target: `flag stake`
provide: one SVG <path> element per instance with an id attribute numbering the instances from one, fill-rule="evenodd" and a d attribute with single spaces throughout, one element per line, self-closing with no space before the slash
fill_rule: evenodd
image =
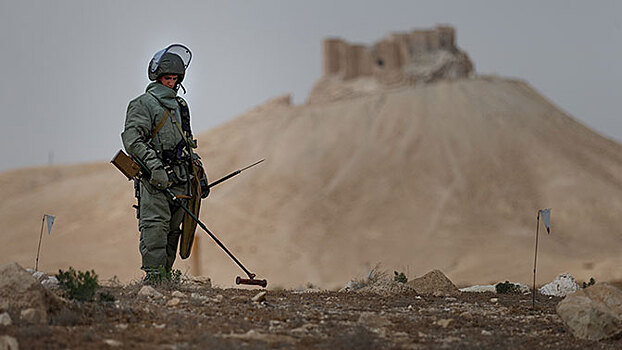
<path id="1" fill-rule="evenodd" d="M 538 244 L 539 226 L 540 210 L 538 210 L 537 219 L 536 237 L 535 248 L 534 264 L 533 273 L 533 287 L 532 294 L 533 298 L 532 303 L 532 308 L 536 309 L 535 308 L 536 290 L 535 284 L 536 286 L 536 273 L 537 253 Z"/>
<path id="2" fill-rule="evenodd" d="M 42 237 L 43 229 L 44 228 L 45 216 L 46 218 L 45 213 L 42 218 L 42 221 L 40 235 L 37 252 L 36 260 L 35 271 L 38 271 L 38 264 L 40 249 Z"/>

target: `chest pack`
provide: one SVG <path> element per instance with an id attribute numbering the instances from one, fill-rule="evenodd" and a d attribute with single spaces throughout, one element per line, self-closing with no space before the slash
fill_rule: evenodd
<path id="1" fill-rule="evenodd" d="M 181 131 L 184 138 L 189 137 L 192 135 L 190 124 L 190 114 L 188 105 L 184 99 L 180 97 L 175 97 L 178 104 L 180 111 L 181 127 Z M 168 118 L 170 114 L 170 110 L 165 106 L 158 100 L 158 101 L 165 111 L 163 116 L 159 123 L 157 124 L 152 133 L 151 138 L 152 139 L 154 138 L 164 125 Z"/>

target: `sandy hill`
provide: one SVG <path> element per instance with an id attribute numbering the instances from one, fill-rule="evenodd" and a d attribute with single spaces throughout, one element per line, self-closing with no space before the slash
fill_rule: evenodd
<path id="1" fill-rule="evenodd" d="M 213 189 L 200 217 L 249 269 L 268 279 L 271 286 L 294 287 L 308 282 L 333 289 L 380 261 L 387 268 L 408 271 L 412 277 L 438 267 L 457 284 L 507 280 L 530 282 L 537 209 L 552 207 L 552 235 L 540 235 L 539 282 L 548 282 L 558 273 L 567 271 L 584 280 L 592 276 L 598 280 L 622 279 L 622 215 L 622 147 L 579 124 L 522 81 L 479 77 L 395 89 L 325 104 L 294 106 L 275 103 L 259 107 L 219 127 L 199 135 L 200 151 L 212 180 L 263 157 L 267 162 Z M 132 185 L 108 163 L 14 170 L 0 174 L 2 231 L 0 246 L 1 262 L 15 261 L 33 267 L 43 212 L 58 216 L 51 235 L 44 235 L 39 268 L 52 272 L 60 268 L 95 269 L 103 278 L 116 275 L 125 280 L 140 277 Z M 197 231 L 202 236 L 197 250 L 201 274 L 211 276 L 217 285 L 229 286 L 240 271 L 208 237 Z M 191 260 L 177 262 L 178 269 L 187 270 Z"/>

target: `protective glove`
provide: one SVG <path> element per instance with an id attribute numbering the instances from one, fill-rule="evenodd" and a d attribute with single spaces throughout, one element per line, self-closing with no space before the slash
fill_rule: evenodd
<path id="1" fill-rule="evenodd" d="M 168 187 L 169 185 L 169 178 L 166 171 L 162 168 L 157 168 L 152 171 L 151 174 L 150 184 L 158 189 L 162 190 Z"/>

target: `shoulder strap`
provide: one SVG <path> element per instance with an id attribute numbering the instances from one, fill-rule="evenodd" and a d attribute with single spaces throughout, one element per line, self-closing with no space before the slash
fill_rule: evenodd
<path id="1" fill-rule="evenodd" d="M 189 134 L 193 134 L 192 133 L 190 125 L 190 116 L 188 104 L 186 102 L 182 97 L 178 96 L 176 98 L 180 111 L 181 126 L 183 130 Z"/>
<path id="2" fill-rule="evenodd" d="M 165 108 L 165 111 L 163 116 L 159 123 L 156 126 L 152 133 L 151 138 L 152 140 L 156 135 L 161 129 L 168 118 L 169 114 L 169 109 Z"/>

